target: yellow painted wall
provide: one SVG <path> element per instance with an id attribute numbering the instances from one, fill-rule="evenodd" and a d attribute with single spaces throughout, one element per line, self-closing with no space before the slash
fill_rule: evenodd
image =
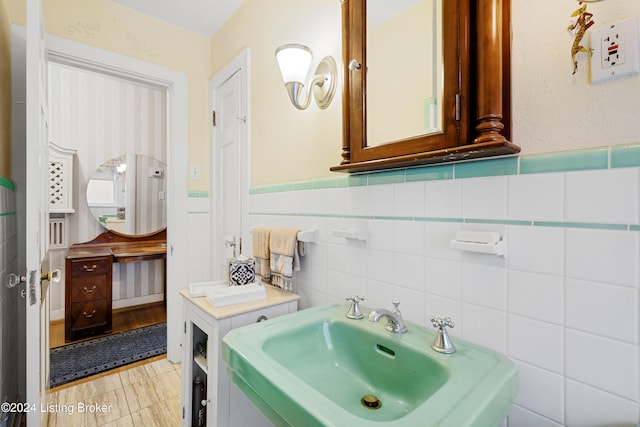
<path id="1" fill-rule="evenodd" d="M 201 181 L 189 181 L 189 190 L 208 189 L 209 132 L 208 79 L 246 47 L 251 49 L 250 116 L 252 185 L 293 181 L 330 176 L 329 167 L 339 163 L 341 146 L 341 85 L 331 106 L 326 110 L 319 110 L 313 103 L 307 111 L 298 111 L 291 105 L 282 83 L 274 56 L 275 47 L 287 42 L 305 43 L 314 50 L 313 68 L 324 55 L 331 54 L 341 63 L 341 17 L 340 2 L 333 0 L 246 0 L 230 20 L 211 40 L 145 16 L 106 0 L 43 0 L 47 29 L 49 33 L 182 71 L 189 75 L 189 141 L 183 141 L 189 152 L 189 162 L 200 164 L 202 172 Z M 567 29 L 575 3 L 560 4 L 555 0 L 541 0 L 533 3 L 512 2 L 512 52 L 513 141 L 521 146 L 523 154 L 559 151 L 577 148 L 640 143 L 640 123 L 636 116 L 640 106 L 640 76 L 636 75 L 592 86 L 589 82 L 589 68 L 585 55 L 579 55 L 579 72 L 573 76 L 570 55 L 572 39 Z M 640 13 L 637 3 L 624 0 L 589 3 L 597 28 Z M 7 4 L 13 21 L 24 24 L 23 0 L 1 0 L 4 38 Z M 0 174 L 9 174 L 7 136 L 0 137 Z"/>
<path id="2" fill-rule="evenodd" d="M 211 45 L 212 70 L 218 70 L 245 46 L 251 47 L 252 63 L 251 94 L 252 184 L 257 185 L 332 176 L 329 167 L 339 163 L 341 144 L 341 93 L 337 95 L 328 111 L 319 111 L 313 104 L 308 111 L 300 112 L 291 107 L 281 82 L 273 52 L 278 45 L 291 41 L 308 44 L 315 51 L 314 66 L 323 55 L 330 53 L 339 61 L 341 57 L 341 25 L 340 3 L 335 0 L 245 0 L 244 4 L 221 31 L 213 37 Z M 541 0 L 536 2 L 523 2 L 512 0 L 512 85 L 513 141 L 521 146 L 523 155 L 581 148 L 640 143 L 640 121 L 636 118 L 640 107 L 640 74 L 595 85 L 589 84 L 589 65 L 585 54 L 579 54 L 579 72 L 574 76 L 570 53 L 573 38 L 567 31 L 571 14 L 578 6 L 576 1 Z M 597 23 L 591 28 L 598 28 L 628 17 L 640 16 L 639 2 L 624 0 L 609 0 L 587 4 Z M 583 43 L 588 43 L 588 34 Z"/>
<path id="3" fill-rule="evenodd" d="M 189 79 L 189 104 L 188 121 L 189 141 L 179 141 L 188 151 L 189 162 L 201 163 L 201 159 L 208 159 L 209 154 L 208 147 L 209 136 L 208 123 L 208 101 L 207 88 L 210 75 L 210 39 L 144 15 L 107 0 L 43 0 L 43 5 L 46 29 L 47 33 L 66 38 L 85 44 L 159 65 L 186 73 Z M 189 181 L 189 190 L 208 189 L 207 167 L 203 167 L 203 172 L 200 181 Z M 14 22 L 24 25 L 26 18 L 23 13 L 17 12 L 14 17 Z M 9 0 L 16 4 L 25 0 Z"/>
<path id="4" fill-rule="evenodd" d="M 10 20 L 9 9 L 6 0 L 0 0 L 0 177 L 10 179 L 11 175 L 11 110 L 12 106 L 11 85 L 11 47 Z"/>
<path id="5" fill-rule="evenodd" d="M 341 63 L 341 15 L 340 2 L 335 0 L 307 0 L 303 1 L 283 0 L 246 0 L 226 25 L 212 38 L 211 51 L 211 62 L 214 73 L 232 59 L 246 46 L 251 49 L 251 106 L 250 113 L 252 185 L 314 178 L 328 176 L 328 166 L 339 164 L 341 148 L 341 81 L 332 104 L 325 110 L 320 110 L 313 102 L 307 111 L 298 111 L 293 107 L 285 90 L 275 59 L 275 50 L 279 45 L 289 42 L 305 43 L 314 51 L 313 70 L 325 55 L 332 55 L 337 62 Z"/>

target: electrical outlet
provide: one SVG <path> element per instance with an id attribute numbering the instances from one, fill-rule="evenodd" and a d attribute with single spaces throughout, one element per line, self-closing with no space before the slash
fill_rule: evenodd
<path id="1" fill-rule="evenodd" d="M 638 17 L 632 17 L 608 26 L 592 30 L 591 35 L 591 46 L 593 50 L 591 58 L 591 84 L 640 72 L 638 33 Z"/>

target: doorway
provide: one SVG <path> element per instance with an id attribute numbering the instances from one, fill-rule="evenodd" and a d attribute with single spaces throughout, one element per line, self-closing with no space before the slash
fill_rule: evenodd
<path id="1" fill-rule="evenodd" d="M 60 233 L 60 242 L 50 246 L 52 263 L 62 269 L 68 247 L 72 244 L 90 241 L 110 228 L 130 235 L 151 233 L 166 227 L 166 201 L 158 197 L 166 191 L 167 107 L 167 92 L 165 88 L 120 78 L 71 66 L 50 62 L 48 67 L 49 83 L 50 141 L 57 146 L 74 152 L 72 185 L 68 185 L 75 212 L 62 214 L 50 212 L 65 233 Z M 114 263 L 112 284 L 113 307 L 116 312 L 132 307 L 164 302 L 164 265 L 162 260 L 129 263 Z M 50 295 L 52 320 L 55 326 L 63 320 L 65 311 L 64 289 L 61 285 L 51 287 Z M 158 165 L 159 176 L 149 178 L 145 166 L 152 161 Z M 122 230 L 113 227 L 123 224 L 125 219 L 138 227 Z M 159 219 L 151 222 L 152 216 L 142 211 L 160 212 Z M 145 203 L 135 203 L 144 199 Z M 122 219 L 118 222 L 120 211 Z"/>
<path id="2" fill-rule="evenodd" d="M 187 235 L 186 230 L 187 183 L 185 179 L 187 168 L 187 154 L 183 143 L 188 140 L 187 116 L 188 106 L 188 80 L 186 75 L 180 72 L 61 38 L 52 36 L 47 41 L 48 54 L 49 61 L 58 65 L 80 69 L 85 71 L 138 83 L 146 87 L 154 87 L 164 91 L 166 98 L 166 113 L 164 123 L 160 125 L 166 127 L 166 138 L 165 149 L 167 160 L 166 182 L 167 220 L 166 310 L 167 324 L 167 358 L 173 362 L 179 362 L 181 357 L 180 344 L 181 339 L 180 320 L 182 316 L 179 292 L 185 286 L 181 282 L 181 278 L 186 276 Z M 106 145 L 109 141 L 101 141 Z M 76 201 L 76 206 L 82 202 Z"/>

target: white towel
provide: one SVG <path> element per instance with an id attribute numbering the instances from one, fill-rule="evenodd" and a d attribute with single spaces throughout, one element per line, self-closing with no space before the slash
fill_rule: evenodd
<path id="1" fill-rule="evenodd" d="M 299 271 L 300 267 L 297 237 L 299 230 L 290 228 L 272 228 L 269 241 L 271 278 L 272 284 L 280 287 L 286 290 L 293 291 L 293 271 Z"/>
<path id="2" fill-rule="evenodd" d="M 253 253 L 255 260 L 255 274 L 260 276 L 265 283 L 271 283 L 270 252 L 270 237 L 271 229 L 266 227 L 257 227 L 252 230 Z"/>

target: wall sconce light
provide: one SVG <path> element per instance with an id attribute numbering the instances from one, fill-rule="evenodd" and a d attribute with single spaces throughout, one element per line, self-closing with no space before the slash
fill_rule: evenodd
<path id="1" fill-rule="evenodd" d="M 284 83 L 292 103 L 298 110 L 305 110 L 310 104 L 312 94 L 319 109 L 326 109 L 330 104 L 335 93 L 337 76 L 337 69 L 335 61 L 331 56 L 324 57 L 316 69 L 313 77 L 308 85 L 304 102 L 301 98 L 305 84 L 305 80 L 308 73 L 312 58 L 312 52 L 309 47 L 299 44 L 290 43 L 278 47 L 275 53 Z"/>

